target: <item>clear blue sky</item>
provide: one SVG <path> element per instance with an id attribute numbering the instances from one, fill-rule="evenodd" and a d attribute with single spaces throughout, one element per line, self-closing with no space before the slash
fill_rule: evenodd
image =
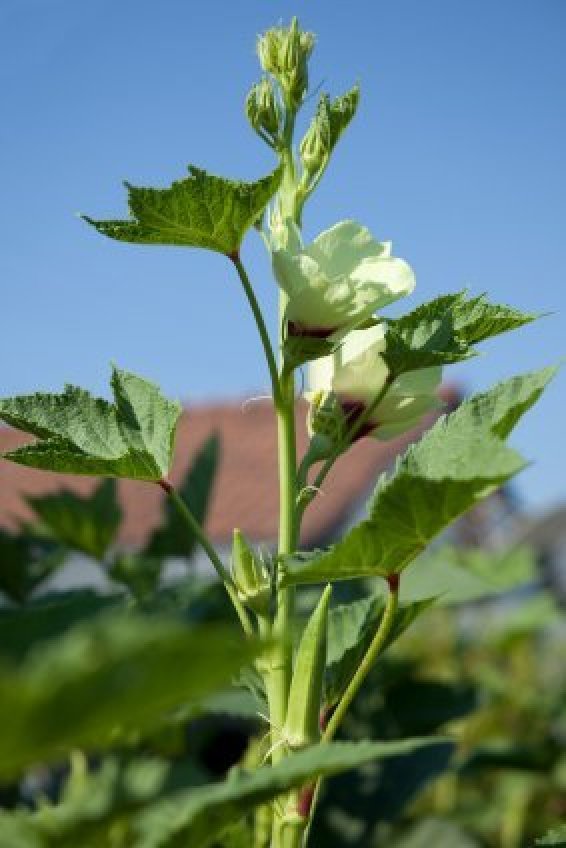
<path id="1" fill-rule="evenodd" d="M 200 3 L 181 0 L 2 0 L 0 7 L 0 66 L 2 97 L 0 176 L 1 394 L 59 388 L 67 380 L 105 394 L 110 360 L 158 381 L 168 393 L 189 400 L 262 393 L 267 376 L 244 300 L 229 263 L 212 253 L 178 249 L 135 247 L 105 240 L 74 217 L 79 210 L 97 217 L 120 217 L 125 209 L 121 181 L 160 186 L 182 175 L 189 161 L 226 176 L 255 178 L 272 167 L 269 152 L 249 130 L 242 109 L 243 96 L 259 74 L 253 48 L 257 32 L 294 13 L 320 37 L 311 79 L 337 95 L 359 79 L 363 98 L 358 119 L 343 140 L 305 222 L 308 236 L 344 217 L 358 218 L 414 265 L 419 285 L 411 303 L 466 286 L 525 309 L 557 313 L 537 324 L 486 345 L 484 357 L 450 372 L 470 391 L 496 380 L 564 357 L 566 178 L 566 0 L 302 0 L 210 0 Z M 563 374 L 517 432 L 514 444 L 537 463 L 522 476 L 517 488 L 526 502 L 540 508 L 564 496 L 565 379 Z M 263 303 L 274 315 L 275 293 L 261 249 L 252 234 L 244 249 Z"/>

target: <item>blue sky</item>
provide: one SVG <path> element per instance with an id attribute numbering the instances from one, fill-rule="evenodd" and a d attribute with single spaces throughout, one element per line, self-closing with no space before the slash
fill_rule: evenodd
<path id="1" fill-rule="evenodd" d="M 257 33 L 294 13 L 319 36 L 311 81 L 337 95 L 358 79 L 362 89 L 361 108 L 304 220 L 308 237 L 345 217 L 357 218 L 414 265 L 418 285 L 411 304 L 465 286 L 521 308 L 555 315 L 484 346 L 484 356 L 449 373 L 468 390 L 482 389 L 498 379 L 556 361 L 564 357 L 566 173 L 566 3 L 562 0 L 363 0 L 354 1 L 212 0 L 202 4 L 185 0 L 2 0 L 0 11 L 0 74 L 2 79 L 0 249 L 2 328 L 0 335 L 0 395 L 61 387 L 66 380 L 105 394 L 110 360 L 158 381 L 166 392 L 189 401 L 263 393 L 268 382 L 257 339 L 233 270 L 222 257 L 203 251 L 128 246 L 104 240 L 75 217 L 80 210 L 96 217 L 120 217 L 125 210 L 122 181 L 161 186 L 182 175 L 189 161 L 225 176 L 256 178 L 273 166 L 270 152 L 249 130 L 241 108 L 246 91 L 259 75 L 253 47 Z M 564 497 L 564 374 L 516 432 L 514 444 L 535 462 L 516 484 L 525 502 L 539 508 Z M 275 315 L 275 292 L 263 250 L 252 233 L 243 250 L 265 311 Z"/>

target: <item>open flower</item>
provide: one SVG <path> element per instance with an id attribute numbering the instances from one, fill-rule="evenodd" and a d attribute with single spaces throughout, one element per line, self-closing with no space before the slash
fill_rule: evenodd
<path id="1" fill-rule="evenodd" d="M 354 438 L 370 435 L 380 439 L 387 439 L 409 430 L 416 426 L 424 414 L 440 406 L 437 391 L 441 381 L 442 371 L 441 367 L 430 367 L 406 373 L 391 381 L 384 396 L 368 416 L 368 411 L 390 380 L 390 373 L 382 355 L 385 349 L 385 332 L 382 324 L 369 329 L 350 332 L 336 354 L 316 360 L 309 365 L 309 397 L 314 406 L 311 412 L 311 423 L 316 421 L 317 411 L 328 418 L 332 410 L 341 417 L 346 429 L 354 428 L 363 415 L 364 420 Z"/>
<path id="2" fill-rule="evenodd" d="M 292 222 L 287 221 L 272 232 L 271 246 L 272 260 L 275 278 L 288 297 L 286 316 L 290 335 L 326 338 L 343 336 L 350 329 L 357 327 L 371 316 L 375 311 L 412 292 L 416 283 L 413 272 L 405 261 L 391 256 L 391 243 L 379 243 L 373 238 L 368 229 L 353 221 L 343 221 L 324 231 L 308 246 L 303 246 L 299 231 Z"/>

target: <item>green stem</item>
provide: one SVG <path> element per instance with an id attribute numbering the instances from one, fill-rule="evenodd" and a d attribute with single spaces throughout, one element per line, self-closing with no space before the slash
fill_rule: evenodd
<path id="1" fill-rule="evenodd" d="M 237 614 L 243 629 L 248 637 L 253 636 L 253 628 L 246 610 L 239 598 L 232 579 L 206 534 L 194 516 L 184 500 L 176 491 L 171 483 L 165 479 L 159 483 L 171 500 L 190 531 L 195 536 L 207 555 L 219 577 L 223 582 Z"/>
<path id="2" fill-rule="evenodd" d="M 282 381 L 283 401 L 277 409 L 279 472 L 279 495 L 280 503 L 278 555 L 282 556 L 293 553 L 296 546 L 296 494 L 297 482 L 294 401 L 294 381 L 292 376 L 286 376 Z M 289 624 L 293 611 L 294 598 L 292 589 L 283 589 L 279 587 L 277 592 L 276 609 L 273 634 L 278 643 L 272 675 L 271 685 L 274 701 L 270 706 L 272 710 L 271 718 L 275 726 L 281 729 L 285 722 L 288 695 L 292 670 L 292 647 L 289 635 Z M 280 759 L 285 752 L 280 748 L 274 752 L 274 761 Z"/>
<path id="3" fill-rule="evenodd" d="M 378 657 L 383 650 L 392 628 L 398 607 L 399 595 L 399 575 L 391 575 L 388 580 L 389 592 L 385 608 L 379 626 L 371 643 L 335 710 L 323 734 L 322 740 L 325 744 L 333 740 L 347 711 L 375 663 Z M 322 780 L 318 779 L 310 808 L 309 820 L 306 825 L 306 843 L 321 790 Z"/>
<path id="4" fill-rule="evenodd" d="M 249 278 L 238 254 L 237 253 L 229 256 L 232 261 L 237 271 L 253 314 L 264 350 L 271 380 L 273 397 L 276 405 L 280 402 L 280 389 L 278 371 L 275 357 L 265 322 L 254 291 Z"/>
<path id="5" fill-rule="evenodd" d="M 391 631 L 398 607 L 398 581 L 391 580 L 386 606 L 376 633 L 368 649 L 337 706 L 323 734 L 323 741 L 328 742 L 333 739 L 349 707 L 357 694 L 379 655 L 383 649 Z"/>

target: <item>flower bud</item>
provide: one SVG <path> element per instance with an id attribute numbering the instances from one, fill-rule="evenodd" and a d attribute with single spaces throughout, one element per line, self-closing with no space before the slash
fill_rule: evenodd
<path id="1" fill-rule="evenodd" d="M 325 165 L 329 152 L 328 133 L 324 131 L 324 126 L 318 115 L 313 119 L 307 131 L 300 144 L 300 153 L 302 161 L 306 171 L 310 174 L 315 174 Z"/>
<path id="2" fill-rule="evenodd" d="M 235 528 L 233 536 L 232 563 L 233 576 L 239 599 L 254 611 L 258 613 L 264 613 L 268 611 L 271 595 L 271 585 L 268 571 L 261 559 L 254 554 L 240 530 Z"/>
<path id="3" fill-rule="evenodd" d="M 257 43 L 257 53 L 261 66 L 266 73 L 270 73 L 277 76 L 279 71 L 279 56 L 281 45 L 283 30 L 280 28 L 272 28 L 259 37 Z"/>
<path id="4" fill-rule="evenodd" d="M 259 133 L 264 131 L 275 140 L 279 131 L 279 113 L 275 96 L 271 83 L 267 78 L 263 78 L 258 84 L 254 85 L 247 97 L 245 107 L 247 116 L 250 123 L 254 130 Z"/>

